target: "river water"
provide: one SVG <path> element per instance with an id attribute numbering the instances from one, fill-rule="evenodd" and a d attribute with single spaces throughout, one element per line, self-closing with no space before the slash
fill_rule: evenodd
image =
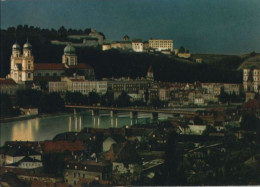
<path id="1" fill-rule="evenodd" d="M 107 111 L 103 111 L 97 116 L 92 116 L 89 111 L 84 113 L 72 114 L 64 114 L 55 116 L 41 117 L 42 118 L 37 117 L 32 119 L 2 123 L 0 124 L 1 146 L 7 141 L 38 141 L 49 140 L 53 139 L 55 135 L 60 133 L 67 132 L 77 132 L 81 131 L 84 127 L 101 128 L 119 128 L 125 126 L 130 126 L 134 124 L 142 124 L 149 123 L 153 121 L 152 114 L 142 113 L 138 113 L 138 117 L 131 119 L 129 113 L 120 113 L 119 112 L 117 116 L 111 117 Z M 158 121 L 169 119 L 167 118 L 173 115 L 159 114 Z"/>

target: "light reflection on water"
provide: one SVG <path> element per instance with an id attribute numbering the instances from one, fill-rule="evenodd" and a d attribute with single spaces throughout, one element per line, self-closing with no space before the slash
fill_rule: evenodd
<path id="1" fill-rule="evenodd" d="M 84 112 L 86 113 L 69 114 L 39 118 L 3 123 L 1 123 L 0 128 L 1 141 L 0 144 L 3 145 L 5 141 L 20 141 L 18 140 L 27 141 L 36 141 L 49 140 L 53 138 L 56 134 L 66 132 L 80 131 L 84 128 L 88 127 L 97 128 L 119 128 L 128 125 L 141 124 L 148 123 L 152 121 L 151 114 L 147 114 L 143 113 L 138 114 L 138 118 L 130 118 L 129 113 L 120 113 L 116 116 L 110 117 L 109 113 L 102 113 L 98 116 L 91 116 L 89 112 Z M 171 115 L 159 114 L 159 120 L 164 120 L 166 119 Z"/>

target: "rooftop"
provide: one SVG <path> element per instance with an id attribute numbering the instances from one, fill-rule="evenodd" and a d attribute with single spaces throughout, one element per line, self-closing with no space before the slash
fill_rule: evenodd
<path id="1" fill-rule="evenodd" d="M 37 70 L 62 70 L 64 69 L 64 65 L 60 63 L 38 63 L 34 64 L 34 69 Z"/>
<path id="2" fill-rule="evenodd" d="M 85 150 L 85 147 L 82 141 L 76 140 L 78 141 L 45 141 L 44 144 L 44 152 L 62 152 L 67 150 L 70 151 L 74 151 Z"/>
<path id="3" fill-rule="evenodd" d="M 0 85 L 16 85 L 15 81 L 12 79 L 6 79 L 0 78 Z"/>

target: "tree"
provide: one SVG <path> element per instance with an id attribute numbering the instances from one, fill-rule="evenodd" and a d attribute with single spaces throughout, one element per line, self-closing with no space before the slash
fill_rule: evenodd
<path id="1" fill-rule="evenodd" d="M 198 116 L 194 116 L 194 120 L 193 118 L 194 124 L 199 125 L 203 125 L 203 120 Z"/>
<path id="2" fill-rule="evenodd" d="M 179 53 L 185 53 L 185 49 L 182 45 L 179 49 Z"/>
<path id="3" fill-rule="evenodd" d="M 158 108 L 163 106 L 163 102 L 158 98 L 160 97 L 156 97 L 156 98 L 151 99 L 151 104 L 153 107 L 157 107 Z"/>
<path id="4" fill-rule="evenodd" d="M 100 102 L 100 96 L 95 92 L 90 92 L 88 97 L 89 99 L 89 104 L 94 105 L 92 104 L 96 104 Z"/>
<path id="5" fill-rule="evenodd" d="M 114 104 L 114 93 L 112 92 L 108 91 L 103 95 L 101 97 L 101 105 L 104 106 L 113 106 Z"/>
<path id="6" fill-rule="evenodd" d="M 48 113 L 52 113 L 62 111 L 64 108 L 64 101 L 60 96 L 58 93 L 51 93 L 49 94 L 42 94 L 40 99 L 39 106 L 39 111 L 41 112 Z"/>
<path id="7" fill-rule="evenodd" d="M 38 107 L 40 99 L 40 98 L 42 94 L 40 91 L 35 91 L 37 90 L 28 89 L 30 90 L 18 90 L 16 94 L 17 100 L 16 99 L 16 104 L 21 107 Z"/>
<path id="8" fill-rule="evenodd" d="M 123 107 L 129 106 L 130 104 L 130 96 L 124 91 L 122 91 L 121 96 L 120 94 L 117 100 L 117 102 L 118 106 Z"/>
<path id="9" fill-rule="evenodd" d="M 149 92 L 147 88 L 144 93 L 146 105 L 148 103 L 149 99 Z"/>
<path id="10" fill-rule="evenodd" d="M 12 105 L 11 101 L 8 95 L 6 94 L 1 93 L 0 96 L 0 115 L 1 117 L 14 116 L 19 115 L 19 109 L 14 109 Z"/>
<path id="11" fill-rule="evenodd" d="M 186 183 L 186 177 L 184 172 L 183 163 L 183 155 L 181 154 L 181 150 L 177 148 L 177 134 L 176 132 L 172 132 L 168 135 L 167 144 L 166 142 L 165 160 L 163 173 L 165 185 L 185 185 Z"/>
<path id="12" fill-rule="evenodd" d="M 208 125 L 207 125 L 206 129 L 202 132 L 204 133 L 201 134 L 206 136 L 210 134 L 211 133 L 217 132 L 216 128 L 212 126 Z"/>
<path id="13" fill-rule="evenodd" d="M 260 120 L 253 114 L 246 113 L 242 115 L 242 120 L 240 124 L 240 125 L 243 130 L 254 131 L 260 131 Z"/>

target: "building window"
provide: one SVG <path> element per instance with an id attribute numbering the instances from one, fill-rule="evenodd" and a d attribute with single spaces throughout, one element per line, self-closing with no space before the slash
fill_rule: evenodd
<path id="1" fill-rule="evenodd" d="M 31 78 L 31 73 L 28 73 L 28 78 Z"/>

